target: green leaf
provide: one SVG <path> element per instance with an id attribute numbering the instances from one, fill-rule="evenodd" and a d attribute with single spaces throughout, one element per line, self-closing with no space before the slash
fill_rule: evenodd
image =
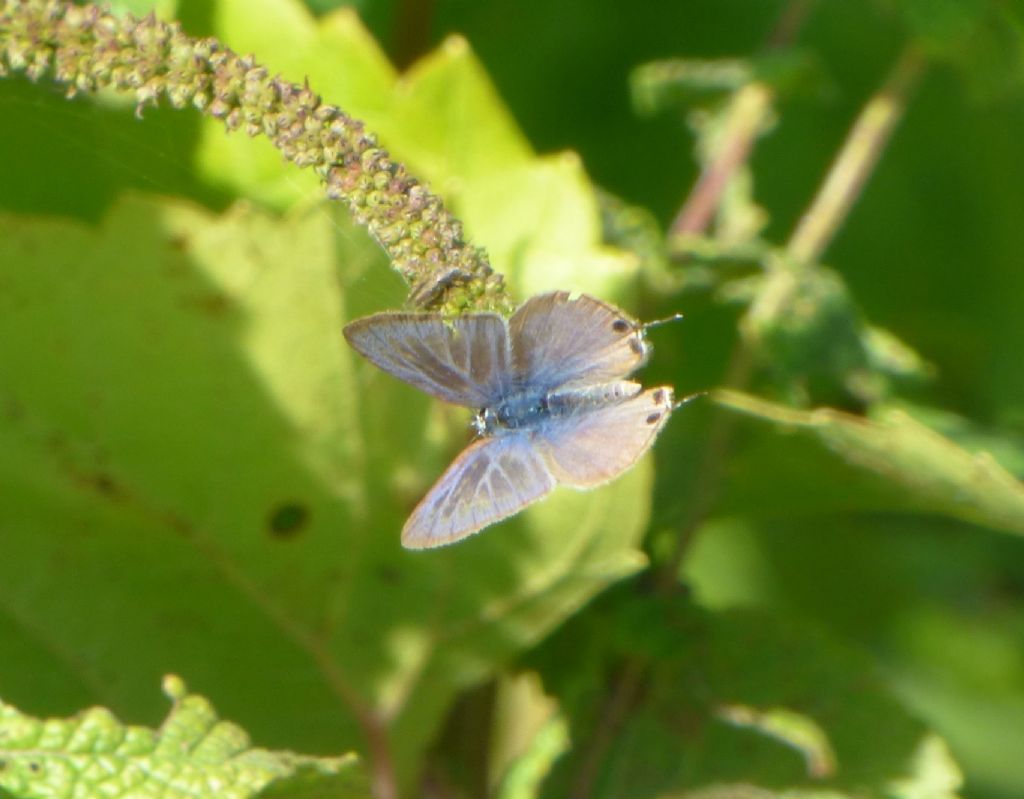
<path id="1" fill-rule="evenodd" d="M 345 747 L 366 750 L 375 735 L 405 785 L 415 780 L 425 750 L 456 692 L 489 676 L 609 584 L 645 565 L 639 546 L 647 521 L 653 472 L 647 460 L 610 486 L 588 494 L 567 491 L 457 548 L 427 553 L 403 552 L 397 538 L 404 516 L 468 439 L 465 413 L 440 406 L 361 361 L 348 350 L 339 332 L 347 320 L 402 303 L 403 288 L 368 237 L 327 206 L 307 201 L 320 191 L 261 140 L 226 135 L 219 124 L 203 119 L 190 159 L 200 177 L 224 192 L 290 211 L 283 219 L 241 203 L 218 215 L 175 200 L 122 196 L 90 227 L 61 218 L 0 216 L 0 527 L 6 534 L 0 563 L 0 682 L 12 697 L 44 697 L 57 713 L 95 701 L 121 712 L 152 712 L 151 681 L 172 667 L 202 685 L 260 738 L 303 750 Z M 312 87 L 380 132 L 385 143 L 469 209 L 471 233 L 493 231 L 495 262 L 521 287 L 620 288 L 633 281 L 636 259 L 602 246 L 598 202 L 577 157 L 535 158 L 471 51 L 455 42 L 426 60 L 402 82 L 353 13 L 340 11 L 315 22 L 298 4 L 275 0 L 254 4 L 227 0 L 210 7 L 212 24 L 227 44 Z M 105 111 L 104 121 L 130 142 L 165 112 L 148 112 L 143 121 Z M 42 197 L 52 206 L 62 195 L 48 190 Z M 146 150 L 159 163 L 167 148 Z"/>
<path id="2" fill-rule="evenodd" d="M 775 617 L 753 612 L 706 612 L 681 599 L 660 600 L 636 580 L 613 589 L 563 627 L 528 659 L 568 715 L 572 747 L 544 788 L 544 796 L 713 796 L 717 786 L 748 786 L 737 795 L 766 796 L 884 796 L 895 783 L 914 787 L 939 780 L 929 752 L 940 743 L 894 699 L 867 658 L 821 632 Z M 950 764 L 943 790 L 930 795 L 950 797 L 959 784 L 959 774 Z M 915 796 L 909 787 L 900 796 Z"/>
<path id="3" fill-rule="evenodd" d="M 1024 84 L 1024 13 L 1018 4 L 1000 2 L 996 0 L 888 0 L 888 4 L 894 6 L 922 49 L 934 58 L 955 65 L 975 94 L 985 101 L 1017 93 Z"/>
<path id="4" fill-rule="evenodd" d="M 220 719 L 209 702 L 199 695 L 188 693 L 179 677 L 166 677 L 163 691 L 174 703 L 165 721 L 156 730 L 122 724 L 108 709 L 96 707 L 66 719 L 35 719 L 0 700 L 0 787 L 21 799 L 47 799 L 54 796 L 131 796 L 140 799 L 200 799 L 204 797 L 325 797 L 361 799 L 371 793 L 354 754 L 340 757 L 312 757 L 254 748 L 247 733 L 238 725 Z"/>
<path id="5" fill-rule="evenodd" d="M 126 197 L 96 230 L 68 220 L 0 216 L 0 372 L 0 529 L 4 529 L 4 557 L 0 559 L 1 648 L 0 683 L 15 700 L 46 684 L 62 684 L 60 708 L 92 702 L 136 713 L 152 707 L 148 685 L 171 667 L 203 686 L 260 738 L 300 750 L 366 747 L 366 708 L 389 719 L 385 738 L 403 781 L 414 779 L 421 755 L 453 695 L 532 644 L 600 589 L 644 565 L 638 546 L 646 525 L 652 474 L 647 461 L 610 486 L 585 494 L 565 490 L 520 517 L 450 549 L 417 554 L 401 550 L 398 534 L 405 515 L 468 438 L 465 414 L 439 405 L 361 361 L 346 346 L 339 332 L 345 321 L 396 301 L 402 290 L 368 237 L 316 205 L 280 219 L 240 205 L 222 217 L 175 201 Z"/>
<path id="6" fill-rule="evenodd" d="M 495 799 L 532 799 L 536 796 L 554 761 L 565 752 L 569 745 L 567 729 L 563 719 L 557 716 L 548 720 L 531 739 L 528 746 L 509 766 L 495 794 Z"/>
<path id="7" fill-rule="evenodd" d="M 107 6 L 116 14 L 121 14 L 128 12 L 140 17 L 152 12 L 162 19 L 173 19 L 178 6 L 178 0 L 116 0 Z"/>
<path id="8" fill-rule="evenodd" d="M 678 108 L 686 109 L 719 99 L 756 80 L 768 85 L 776 96 L 821 94 L 826 83 L 817 59 L 808 53 L 794 50 L 778 50 L 750 59 L 721 58 L 708 60 L 680 58 L 648 63 L 634 69 L 629 79 L 633 104 L 639 114 L 648 115 Z"/>
<path id="9" fill-rule="evenodd" d="M 740 328 L 756 357 L 766 366 L 782 389 L 800 398 L 849 394 L 866 403 L 876 402 L 889 393 L 891 378 L 921 382 L 931 372 L 925 361 L 889 332 L 867 325 L 843 278 L 832 270 L 820 267 L 810 269 L 794 266 L 776 257 L 767 260 L 767 275 L 754 283 L 755 293 Z"/>
<path id="10" fill-rule="evenodd" d="M 1008 532 L 1024 534 L 1024 486 L 987 452 L 970 453 L 900 410 L 879 410 L 873 419 L 866 419 L 825 408 L 809 411 L 796 410 L 733 391 L 718 391 L 715 398 L 721 406 L 771 422 L 783 430 L 803 431 L 816 437 L 840 457 L 858 467 L 870 471 L 910 492 L 909 499 L 919 508 Z"/>

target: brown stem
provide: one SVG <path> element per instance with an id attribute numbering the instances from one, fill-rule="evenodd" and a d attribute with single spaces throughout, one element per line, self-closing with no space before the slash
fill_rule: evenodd
<path id="1" fill-rule="evenodd" d="M 626 660 L 621 670 L 616 676 L 612 690 L 603 706 L 602 711 L 585 753 L 583 762 L 576 774 L 569 795 L 569 799 L 586 799 L 593 795 L 593 786 L 603 760 L 616 732 L 636 700 L 647 665 L 646 660 L 638 656 L 632 656 Z"/>
<path id="2" fill-rule="evenodd" d="M 894 66 L 884 85 L 863 109 L 811 206 L 788 245 L 788 254 L 804 263 L 811 263 L 819 257 L 848 213 L 890 137 L 926 64 L 922 55 L 914 46 L 908 46 Z M 711 511 L 716 498 L 735 423 L 731 414 L 716 411 L 702 456 L 703 463 L 694 493 L 694 502 L 686 521 L 681 525 L 671 555 L 660 573 L 658 584 L 664 591 L 675 585 L 690 539 Z M 742 389 L 749 382 L 752 372 L 752 353 L 742 339 L 736 345 L 723 386 Z"/>
<path id="3" fill-rule="evenodd" d="M 307 652 L 315 662 L 333 693 L 348 707 L 355 717 L 366 742 L 372 789 L 374 799 L 398 799 L 399 795 L 397 777 L 388 736 L 388 724 L 378 711 L 362 698 L 350 683 L 337 661 L 319 639 L 285 620 L 286 628 L 292 630 L 292 636 Z"/>
<path id="4" fill-rule="evenodd" d="M 766 41 L 766 49 L 771 50 L 779 50 L 789 46 L 795 40 L 798 33 L 810 12 L 816 0 L 791 0 L 783 9 Z"/>
<path id="5" fill-rule="evenodd" d="M 743 87 L 734 97 L 724 143 L 712 161 L 706 165 L 691 194 L 671 226 L 670 235 L 700 234 L 710 222 L 729 180 L 748 158 L 754 139 L 775 95 L 767 84 L 756 82 Z M 702 456 L 703 464 L 695 491 L 696 501 L 676 538 L 671 555 L 657 576 L 656 587 L 659 594 L 668 597 L 676 588 L 679 570 L 693 532 L 698 529 L 714 506 L 731 441 L 736 417 L 716 410 Z M 637 700 L 649 662 L 643 655 L 626 657 L 621 670 L 612 683 L 609 697 L 589 742 L 569 795 L 573 799 L 584 799 L 590 795 L 601 763 L 626 715 Z M 768 49 L 782 48 L 790 43 L 813 5 L 815 0 L 790 0 L 768 39 Z M 724 384 L 740 388 L 748 383 L 752 369 L 752 358 L 748 346 L 741 339 L 732 355 Z"/>
<path id="6" fill-rule="evenodd" d="M 699 235 L 708 227 L 718 206 L 721 197 L 733 175 L 747 161 L 755 139 L 774 99 L 774 90 L 764 82 L 753 82 L 738 90 L 733 98 L 721 145 L 712 159 L 705 164 L 695 186 L 670 226 L 670 236 Z M 784 8 L 766 41 L 768 51 L 782 49 L 790 45 L 816 0 L 792 0 Z"/>
<path id="7" fill-rule="evenodd" d="M 392 758 L 387 725 L 378 719 L 374 719 L 372 724 L 364 724 L 364 733 L 366 734 L 371 763 L 371 770 L 372 790 L 374 799 L 398 799 L 399 793 L 394 763 Z"/>
<path id="8" fill-rule="evenodd" d="M 830 243 L 862 191 L 904 110 L 910 95 L 920 80 L 927 62 L 922 52 L 910 44 L 901 54 L 882 87 L 863 108 L 811 205 L 800 221 L 787 246 L 788 253 L 797 263 L 815 263 Z"/>
<path id="9" fill-rule="evenodd" d="M 746 161 L 750 153 L 753 142 L 771 105 L 775 93 L 768 85 L 760 82 L 753 82 L 738 90 L 732 100 L 722 144 L 712 159 L 704 167 L 691 193 L 670 227 L 670 234 L 674 236 L 698 235 L 704 231 L 710 223 L 718 206 L 719 201 L 731 178 Z"/>

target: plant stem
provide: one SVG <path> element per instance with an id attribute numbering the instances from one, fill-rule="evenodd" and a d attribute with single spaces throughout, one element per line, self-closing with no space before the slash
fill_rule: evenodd
<path id="1" fill-rule="evenodd" d="M 882 87 L 868 102 L 858 117 L 822 186 L 787 247 L 789 254 L 802 263 L 813 263 L 821 254 L 850 210 L 887 143 L 926 64 L 921 52 L 910 44 L 901 54 Z M 664 590 L 675 585 L 690 539 L 712 510 L 719 491 L 722 472 L 730 448 L 735 419 L 731 413 L 718 411 L 712 420 L 701 458 L 702 466 L 695 490 L 694 502 L 686 520 L 680 527 L 671 555 L 660 573 L 658 583 Z M 737 389 L 745 389 L 753 374 L 753 354 L 745 341 L 741 339 L 737 342 L 722 386 Z"/>
<path id="2" fill-rule="evenodd" d="M 786 48 L 793 42 L 815 3 L 817 0 L 791 0 L 783 9 L 766 41 L 767 50 L 776 50 Z"/>
<path id="3" fill-rule="evenodd" d="M 751 82 L 734 95 L 724 142 L 713 159 L 704 168 L 694 188 L 670 227 L 670 235 L 698 235 L 706 229 L 732 176 L 748 159 L 754 139 L 774 99 L 774 90 L 763 82 Z M 671 555 L 655 576 L 655 587 L 660 596 L 669 597 L 678 587 L 678 573 L 693 534 L 710 513 L 717 498 L 725 463 L 730 449 L 735 417 L 718 411 L 713 418 L 702 454 L 703 464 L 695 491 L 695 502 L 675 539 Z M 591 795 L 601 762 L 629 711 L 636 702 L 650 666 L 649 660 L 640 654 L 624 658 L 621 670 L 611 682 L 603 710 L 585 750 L 580 753 L 581 765 L 575 775 L 570 797 L 578 799 Z M 784 9 L 767 40 L 768 49 L 780 49 L 791 42 L 816 0 L 791 0 Z M 752 370 L 752 355 L 746 342 L 739 340 L 731 357 L 724 382 L 726 386 L 741 387 L 748 384 Z"/>
<path id="4" fill-rule="evenodd" d="M 753 81 L 743 87 L 733 95 L 722 141 L 715 156 L 705 165 L 692 191 L 670 226 L 669 236 L 699 235 L 704 232 L 712 220 L 720 199 L 735 172 L 744 165 L 749 157 L 754 141 L 775 98 L 774 88 L 762 81 Z M 783 49 L 791 44 L 816 0 L 792 0 L 784 8 L 766 41 L 767 51 Z"/>
<path id="5" fill-rule="evenodd" d="M 602 707 L 598 722 L 588 742 L 586 751 L 582 753 L 583 762 L 575 775 L 568 799 L 586 799 L 592 796 L 594 783 L 600 771 L 600 767 L 615 734 L 635 704 L 649 664 L 644 658 L 635 655 L 626 659 L 617 675 Z"/>
<path id="6" fill-rule="evenodd" d="M 819 259 L 848 215 L 902 116 L 910 95 L 918 83 L 926 65 L 925 57 L 918 48 L 911 44 L 904 49 L 882 87 L 863 108 L 810 207 L 802 217 L 787 246 L 788 253 L 797 263 L 811 264 Z"/>
<path id="7" fill-rule="evenodd" d="M 707 228 L 717 209 L 721 196 L 733 175 L 747 161 L 754 141 L 772 104 L 774 92 L 768 84 L 756 81 L 744 86 L 736 92 L 732 99 L 722 144 L 714 156 L 704 167 L 690 195 L 670 226 L 670 236 L 699 235 Z"/>

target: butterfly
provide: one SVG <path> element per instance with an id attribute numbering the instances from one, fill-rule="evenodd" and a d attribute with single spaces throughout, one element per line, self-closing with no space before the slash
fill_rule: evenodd
<path id="1" fill-rule="evenodd" d="M 437 313 L 382 312 L 350 322 L 342 331 L 351 346 L 379 368 L 441 400 L 477 410 L 473 423 L 478 438 L 462 451 L 412 512 L 402 531 L 402 546 L 418 550 L 453 543 L 511 515 L 548 495 L 558 484 L 584 490 L 606 483 L 628 470 L 651 446 L 676 406 L 671 386 L 643 389 L 639 383 L 624 379 L 646 362 L 652 350 L 644 335 L 646 327 L 613 306 L 585 294 L 557 291 L 529 298 L 507 319 L 497 313 L 470 313 L 449 320 Z"/>

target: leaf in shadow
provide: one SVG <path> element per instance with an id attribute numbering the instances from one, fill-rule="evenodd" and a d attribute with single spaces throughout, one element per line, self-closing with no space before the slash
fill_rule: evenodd
<path id="1" fill-rule="evenodd" d="M 1024 534 L 1024 486 L 986 452 L 970 453 L 901 410 L 882 410 L 873 418 L 867 419 L 826 408 L 804 411 L 779 405 L 731 390 L 716 391 L 716 401 L 723 407 L 767 421 L 785 431 L 798 431 L 813 435 L 841 458 L 857 467 L 872 472 L 908 493 L 912 504 L 922 511 L 938 513 L 1007 532 Z"/>
<path id="2" fill-rule="evenodd" d="M 637 581 L 618 585 L 561 628 L 528 658 L 527 665 L 538 670 L 568 719 L 572 747 L 544 786 L 543 796 L 580 797 L 715 795 L 716 786 L 750 786 L 750 795 L 847 796 L 884 795 L 894 780 L 917 786 L 922 776 L 917 760 L 934 736 L 893 698 L 871 662 L 860 653 L 810 628 L 754 612 L 705 612 L 684 599 L 658 600 Z M 954 764 L 950 766 L 949 790 L 936 796 L 951 796 L 960 780 Z"/>

